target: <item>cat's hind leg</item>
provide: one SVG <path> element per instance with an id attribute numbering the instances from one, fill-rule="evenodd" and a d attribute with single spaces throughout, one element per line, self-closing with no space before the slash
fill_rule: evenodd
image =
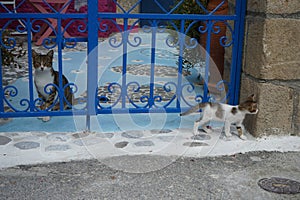
<path id="1" fill-rule="evenodd" d="M 205 132 L 210 134 L 211 132 L 212 134 L 212 129 L 210 125 L 209 126 L 210 122 L 211 121 L 208 121 L 202 125 L 202 128 Z"/>
<path id="2" fill-rule="evenodd" d="M 199 129 L 200 125 L 204 124 L 203 123 L 202 118 L 203 120 L 203 116 L 202 115 L 199 119 L 194 122 L 193 133 L 195 135 L 199 134 Z"/>
<path id="3" fill-rule="evenodd" d="M 193 134 L 196 135 L 199 133 L 198 129 L 200 125 L 206 133 L 210 133 L 210 130 L 206 128 L 206 126 L 209 122 L 209 120 L 201 120 L 203 119 L 201 116 L 201 118 L 195 121 L 194 123 Z"/>
<path id="4" fill-rule="evenodd" d="M 199 119 L 194 122 L 193 133 L 195 135 L 199 134 L 198 133 L 198 128 L 202 119 L 201 117 L 200 119 Z"/>

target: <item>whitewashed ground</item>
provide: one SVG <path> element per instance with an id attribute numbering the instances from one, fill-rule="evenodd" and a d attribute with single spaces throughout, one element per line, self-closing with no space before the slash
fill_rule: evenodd
<path id="1" fill-rule="evenodd" d="M 259 138 L 255 139 L 248 135 L 248 140 L 241 140 L 235 135 L 229 139 L 224 138 L 220 136 L 220 132 L 216 131 L 207 137 L 201 133 L 202 138 L 196 140 L 192 139 L 191 129 L 176 129 L 168 133 L 161 133 L 146 131 L 128 131 L 116 133 L 57 133 L 37 132 L 15 133 L 0 133 L 0 136 L 4 136 L 13 139 L 8 143 L 0 146 L 0 168 L 4 168 L 19 165 L 55 162 L 89 159 L 102 159 L 115 156 L 126 155 L 140 155 L 138 154 L 170 156 L 175 159 L 182 156 L 189 157 L 197 157 L 231 155 L 238 153 L 244 153 L 252 151 L 278 151 L 282 152 L 293 151 L 300 151 L 300 137 L 292 136 L 274 136 Z M 21 142 L 27 142 L 27 147 L 23 145 L 20 150 L 17 144 L 24 144 Z M 30 147 L 30 141 L 33 144 L 39 144 L 39 146 L 34 148 Z M 77 138 L 79 134 L 81 138 Z"/>

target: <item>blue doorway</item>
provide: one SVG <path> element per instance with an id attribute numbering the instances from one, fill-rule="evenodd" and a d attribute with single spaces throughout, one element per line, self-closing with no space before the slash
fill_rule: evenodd
<path id="1" fill-rule="evenodd" d="M 151 0 L 142 0 L 140 6 L 140 13 L 165 13 L 171 10 L 171 9 L 174 4 L 174 0 L 167 0 L 169 1 L 163 0 L 159 0 L 155 1 Z M 147 20 L 141 20 L 140 26 L 143 27 L 141 26 L 147 25 Z"/>

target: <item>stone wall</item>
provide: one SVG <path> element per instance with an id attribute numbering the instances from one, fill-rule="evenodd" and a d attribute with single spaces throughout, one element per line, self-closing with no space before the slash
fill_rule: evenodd
<path id="1" fill-rule="evenodd" d="M 246 127 L 254 136 L 271 135 L 300 135 L 300 2 L 296 0 L 248 0 L 246 21 L 244 54 L 241 93 L 241 100 L 245 98 L 248 94 L 255 93 L 259 104 L 259 113 L 255 116 L 248 116 L 245 122 Z"/>

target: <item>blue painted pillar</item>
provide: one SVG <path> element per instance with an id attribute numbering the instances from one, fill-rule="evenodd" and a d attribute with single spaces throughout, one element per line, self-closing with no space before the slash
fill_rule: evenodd
<path id="1" fill-rule="evenodd" d="M 242 59 L 244 40 L 245 21 L 246 9 L 247 1 L 240 0 L 236 0 L 235 12 L 237 16 L 237 19 L 235 20 L 234 29 L 235 27 L 234 33 L 234 37 L 233 35 L 236 44 L 233 46 L 232 53 L 232 59 L 231 76 L 230 74 L 231 80 L 231 84 L 229 104 L 236 105 L 239 103 L 240 85 L 241 79 L 242 63 Z"/>

